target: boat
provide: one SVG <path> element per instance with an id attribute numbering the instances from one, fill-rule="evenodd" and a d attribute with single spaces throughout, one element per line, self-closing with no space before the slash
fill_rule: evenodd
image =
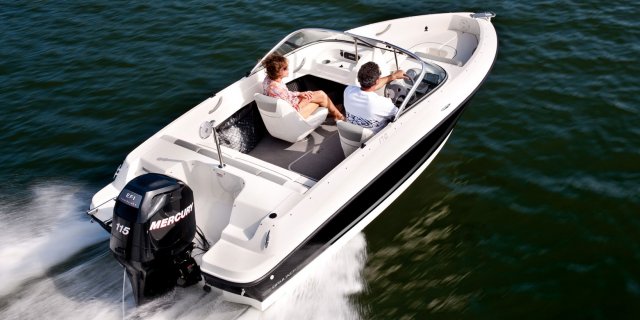
<path id="1" fill-rule="evenodd" d="M 136 303 L 142 304 L 179 286 L 201 284 L 207 291 L 216 290 L 227 300 L 265 310 L 284 293 L 293 288 L 321 261 L 358 233 L 389 206 L 430 164 L 443 147 L 468 103 L 489 74 L 496 59 L 498 43 L 491 12 L 456 12 L 405 17 L 371 24 L 345 31 L 309 28 L 291 32 L 260 59 L 277 52 L 289 59 L 290 75 L 284 80 L 292 91 L 324 90 L 337 105 L 341 103 L 346 85 L 357 85 L 356 73 L 365 62 L 374 61 L 380 66 L 383 75 L 403 69 L 407 76 L 389 83 L 377 93 L 389 97 L 400 110 L 388 125 L 375 134 L 349 123 L 327 119 L 327 109 L 320 108 L 306 120 L 283 101 L 262 95 L 262 83 L 266 73 L 260 62 L 245 76 L 194 107 L 149 138 L 128 154 L 117 170 L 112 181 L 94 195 L 87 214 L 110 234 L 110 252 L 126 270 Z"/>

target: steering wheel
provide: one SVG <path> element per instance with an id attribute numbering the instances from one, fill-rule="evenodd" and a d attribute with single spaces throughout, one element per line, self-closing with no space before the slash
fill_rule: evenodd
<path id="1" fill-rule="evenodd" d="M 406 71 L 406 76 L 402 79 L 397 79 L 388 83 L 385 87 L 385 97 L 390 98 L 395 105 L 399 107 L 403 102 L 406 98 L 408 93 L 415 83 L 414 78 L 415 76 L 413 70 Z"/>

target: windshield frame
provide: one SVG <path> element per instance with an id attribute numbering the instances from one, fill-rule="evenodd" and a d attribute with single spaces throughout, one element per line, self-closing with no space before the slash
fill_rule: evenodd
<path id="1" fill-rule="evenodd" d="M 402 114 L 411 100 L 410 97 L 414 96 L 419 85 L 424 78 L 428 69 L 429 64 L 412 52 L 406 49 L 382 40 L 368 37 L 353 33 L 321 28 L 303 28 L 290 33 L 269 50 L 258 62 L 250 72 L 250 76 L 263 69 L 262 65 L 262 61 L 272 53 L 279 50 L 282 55 L 286 56 L 296 51 L 319 42 L 326 41 L 338 41 L 353 42 L 356 52 L 359 45 L 365 45 L 374 48 L 385 50 L 393 51 L 396 63 L 396 71 L 398 68 L 398 61 L 397 54 L 405 54 L 416 62 L 420 64 L 421 69 L 419 74 L 409 92 L 399 108 L 393 120 L 394 122 Z M 300 35 L 308 35 L 327 34 L 327 37 L 313 37 L 308 41 L 304 41 L 301 43 L 291 43 L 290 40 Z M 290 49 L 285 47 L 290 45 Z"/>

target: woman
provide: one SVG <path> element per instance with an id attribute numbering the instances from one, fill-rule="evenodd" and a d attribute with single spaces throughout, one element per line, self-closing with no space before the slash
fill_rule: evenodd
<path id="1" fill-rule="evenodd" d="M 302 92 L 290 91 L 282 81 L 284 77 L 288 76 L 288 63 L 285 57 L 277 53 L 273 53 L 266 58 L 262 63 L 266 70 L 267 75 L 263 82 L 263 86 L 264 94 L 273 97 L 288 101 L 305 119 L 310 115 L 320 106 L 328 108 L 329 114 L 336 120 L 344 120 L 345 118 L 324 91 L 320 90 L 316 91 L 308 91 Z"/>

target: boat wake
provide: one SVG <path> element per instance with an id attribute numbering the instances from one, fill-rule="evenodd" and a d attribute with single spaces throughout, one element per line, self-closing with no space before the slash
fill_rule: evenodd
<path id="1" fill-rule="evenodd" d="M 100 231 L 97 225 L 90 224 L 82 209 L 87 204 L 86 195 L 83 199 L 82 187 L 59 183 L 49 183 L 45 185 L 38 185 L 32 188 L 30 194 L 23 197 L 18 196 L 10 201 L 3 197 L 0 201 L 0 216 L 4 221 L 0 226 L 0 277 L 3 281 L 0 285 L 0 297 L 10 293 L 27 280 L 44 275 L 50 268 L 63 262 L 84 248 L 108 238 L 108 234 Z"/>
<path id="2" fill-rule="evenodd" d="M 350 300 L 352 295 L 362 291 L 364 287 L 361 275 L 366 258 L 366 240 L 362 233 L 358 234 L 342 248 L 316 266 L 313 273 L 295 289 L 278 300 L 267 310 L 263 312 L 242 305 L 226 302 L 217 291 L 206 293 L 202 288 L 202 283 L 186 288 L 176 288 L 166 295 L 140 307 L 135 307 L 131 289 L 128 281 L 123 283 L 123 269 L 109 253 L 108 234 L 97 225 L 89 223 L 83 210 L 89 196 L 81 187 L 62 183 L 51 183 L 33 187 L 28 194 L 20 195 L 8 201 L 5 194 L 0 199 L 0 216 L 7 222 L 0 225 L 0 278 L 4 280 L 0 285 L 0 319 L 28 319 L 55 318 L 78 319 L 94 318 L 107 319 L 304 319 L 356 319 L 361 317 L 360 311 Z"/>
<path id="3" fill-rule="evenodd" d="M 358 319 L 362 317 L 361 310 L 351 301 L 350 297 L 363 291 L 365 287 L 362 273 L 366 259 L 366 241 L 363 233 L 359 233 L 333 255 L 328 257 L 315 267 L 312 274 L 298 287 L 278 301 L 263 313 L 254 309 L 250 309 L 239 319 Z"/>

